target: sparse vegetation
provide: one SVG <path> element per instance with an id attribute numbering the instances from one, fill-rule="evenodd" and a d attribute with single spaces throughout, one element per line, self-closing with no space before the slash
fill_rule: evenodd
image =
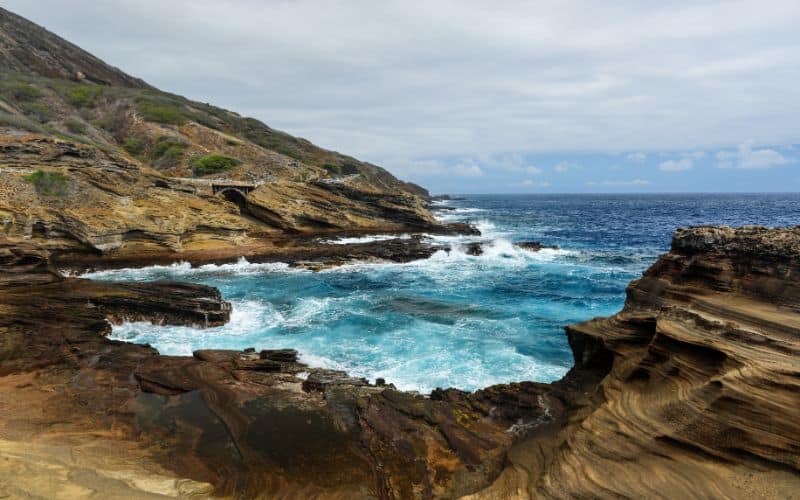
<path id="1" fill-rule="evenodd" d="M 12 114 L 0 111 L 0 127 L 9 127 L 32 132 L 43 132 L 43 128 L 26 117 Z"/>
<path id="2" fill-rule="evenodd" d="M 29 84 L 20 82 L 4 82 L 1 88 L 0 93 L 9 100 L 20 102 L 31 101 L 38 99 L 42 94 L 39 89 Z"/>
<path id="3" fill-rule="evenodd" d="M 341 166 L 339 165 L 329 163 L 325 163 L 322 167 L 330 173 L 336 175 L 341 175 Z"/>
<path id="4" fill-rule="evenodd" d="M 53 112 L 51 108 L 44 104 L 39 102 L 23 102 L 18 104 L 18 106 L 25 115 L 40 123 L 45 123 L 51 120 L 53 115 Z"/>
<path id="5" fill-rule="evenodd" d="M 152 157 L 154 160 L 154 165 L 158 168 L 171 168 L 179 165 L 188 146 L 185 142 L 177 138 L 165 136 L 158 139 L 153 148 Z"/>
<path id="6" fill-rule="evenodd" d="M 122 141 L 127 136 L 126 132 L 129 127 L 127 113 L 119 109 L 116 110 L 103 116 L 92 122 L 97 126 L 111 133 L 118 141 Z"/>
<path id="7" fill-rule="evenodd" d="M 39 170 L 29 175 L 25 176 L 25 180 L 31 183 L 39 194 L 47 196 L 64 196 L 68 190 L 68 179 L 65 175 L 58 173 Z"/>
<path id="8" fill-rule="evenodd" d="M 191 158 L 190 164 L 193 170 L 196 175 L 205 175 L 223 172 L 229 170 L 240 163 L 240 161 L 229 157 L 217 154 L 210 155 Z"/>
<path id="9" fill-rule="evenodd" d="M 122 145 L 123 149 L 133 156 L 138 157 L 144 152 L 145 146 L 144 142 L 140 138 L 133 137 L 124 141 Z"/>
<path id="10" fill-rule="evenodd" d="M 305 183 L 309 180 L 310 176 L 308 172 L 304 172 L 300 174 L 295 176 L 292 180 L 295 182 L 301 183 Z"/>
<path id="11" fill-rule="evenodd" d="M 78 120 L 70 118 L 66 118 L 63 123 L 65 128 L 70 132 L 74 134 L 84 134 L 87 132 L 87 128 L 86 124 Z"/>
<path id="12" fill-rule="evenodd" d="M 182 108 L 173 103 L 164 100 L 160 101 L 143 100 L 138 103 L 138 110 L 145 120 L 158 123 L 181 125 L 185 124 L 188 120 Z"/>
<path id="13" fill-rule="evenodd" d="M 77 85 L 68 90 L 66 94 L 66 97 L 69 103 L 80 108 L 87 108 L 94 107 L 97 99 L 103 92 L 103 88 L 96 85 Z"/>
<path id="14" fill-rule="evenodd" d="M 330 173 L 334 175 L 354 175 L 359 173 L 359 169 L 356 165 L 348 164 L 343 164 L 325 163 L 321 166 Z"/>
<path id="15" fill-rule="evenodd" d="M 299 140 L 285 133 L 270 128 L 253 118 L 239 118 L 229 117 L 229 123 L 234 130 L 249 140 L 263 147 L 277 152 L 298 160 L 304 160 L 305 155 L 300 147 Z"/>

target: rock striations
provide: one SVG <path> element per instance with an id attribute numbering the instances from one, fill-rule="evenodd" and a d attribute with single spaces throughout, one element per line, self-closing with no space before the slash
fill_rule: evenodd
<path id="1" fill-rule="evenodd" d="M 791 498 L 800 490 L 800 228 L 691 228 L 677 231 L 670 251 L 629 287 L 625 308 L 618 315 L 566 327 L 576 364 L 565 378 L 551 385 L 525 382 L 488 387 L 474 393 L 439 388 L 428 396 L 401 392 L 380 379 L 375 385 L 341 372 L 310 368 L 292 350 L 199 351 L 188 357 L 162 356 L 151 347 L 109 340 L 110 323 L 132 320 L 205 327 L 228 322 L 231 308 L 213 287 L 177 283 L 101 283 L 63 276 L 57 269 L 83 269 L 177 261 L 279 260 L 314 268 L 360 259 L 414 260 L 445 249 L 417 235 L 371 244 L 322 244 L 333 233 L 476 233 L 470 226 L 438 224 L 427 209 L 428 192 L 379 168 L 273 129 L 256 120 L 154 89 L 26 20 L 0 8 L 0 497 L 83 498 L 153 498 L 219 495 L 235 498 L 654 498 Z M 541 251 L 545 246 L 531 241 L 525 248 Z M 479 255 L 480 243 L 466 249 Z"/>
<path id="2" fill-rule="evenodd" d="M 318 146 L 236 113 L 160 91 L 106 63 L 44 29 L 0 7 L 0 235 L 40 245 L 56 254 L 103 255 L 142 263 L 162 259 L 182 259 L 181 252 L 215 252 L 218 258 L 236 256 L 258 247 L 264 255 L 272 253 L 275 240 L 283 236 L 344 232 L 449 232 L 427 210 L 427 190 L 398 179 L 380 167 Z M 225 191 L 214 186 L 235 186 Z"/>
<path id="3" fill-rule="evenodd" d="M 527 382 L 494 386 L 470 394 L 447 388 L 425 396 L 401 392 L 382 381 L 374 385 L 341 372 L 309 368 L 298 361 L 296 351 L 198 351 L 191 357 L 161 356 L 150 347 L 107 340 L 108 320 L 134 319 L 177 324 L 219 324 L 227 320 L 229 308 L 216 291 L 207 287 L 166 283 L 128 285 L 63 278 L 52 271 L 40 249 L 19 247 L 4 251 L 0 296 L 2 347 L 0 359 L 0 453 L 0 491 L 11 495 L 34 494 L 33 479 L 54 468 L 64 471 L 51 484 L 51 494 L 58 490 L 132 496 L 214 494 L 234 497 L 429 498 L 614 498 L 629 497 L 788 498 L 800 488 L 800 364 L 800 306 L 800 229 L 696 228 L 677 231 L 671 250 L 629 287 L 625 309 L 615 316 L 567 327 L 567 335 L 575 355 L 575 366 L 563 380 L 550 385 Z M 20 284 L 19 276 L 28 276 L 34 285 Z M 89 450 L 59 458 L 65 450 Z M 124 448 L 126 460 L 121 464 L 116 450 Z"/>
<path id="4" fill-rule="evenodd" d="M 534 437 L 517 444 L 510 454 L 512 464 L 482 498 L 535 497 L 578 498 L 600 497 L 617 498 L 792 498 L 800 489 L 800 246 L 800 227 L 783 229 L 706 227 L 677 230 L 670 251 L 629 287 L 625 309 L 614 317 L 594 320 L 566 328 L 577 364 L 561 384 L 588 370 L 605 370 L 608 374 L 579 401 L 569 421 L 557 436 Z"/>

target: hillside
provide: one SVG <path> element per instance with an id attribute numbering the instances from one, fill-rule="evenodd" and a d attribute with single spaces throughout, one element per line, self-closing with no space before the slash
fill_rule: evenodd
<path id="1" fill-rule="evenodd" d="M 438 227 L 425 208 L 427 190 L 399 180 L 380 167 L 323 148 L 233 112 L 161 91 L 106 63 L 39 26 L 0 8 L 0 173 L 0 218 L 6 237 L 38 238 L 49 247 L 86 247 L 94 251 L 123 251 L 126 247 L 154 245 L 174 251 L 199 240 L 240 244 L 251 234 L 424 230 Z M 252 190 L 246 193 L 229 190 L 222 196 L 214 196 L 210 182 L 248 184 Z"/>

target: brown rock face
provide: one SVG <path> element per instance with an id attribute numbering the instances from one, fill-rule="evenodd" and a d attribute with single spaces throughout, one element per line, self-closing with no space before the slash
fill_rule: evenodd
<path id="1" fill-rule="evenodd" d="M 21 242 L 10 242 L 6 240 L 0 240 L 0 288 L 49 283 L 61 280 L 60 275 L 51 268 L 49 261 L 49 253 L 36 246 Z"/>
<path id="2" fill-rule="evenodd" d="M 419 186 L 399 180 L 383 168 L 318 146 L 270 127 L 257 120 L 155 89 L 39 26 L 0 8 L 0 237 L 24 238 L 58 254 L 111 255 L 132 261 L 165 258 L 180 259 L 183 251 L 217 252 L 221 255 L 242 255 L 238 247 L 269 247 L 274 236 L 355 231 L 444 231 L 426 208 L 427 191 Z M 54 177 L 39 184 L 30 175 Z M 218 185 L 247 186 L 223 190 Z"/>
<path id="3" fill-rule="evenodd" d="M 96 469 L 120 476 L 109 449 L 125 449 L 127 473 L 139 478 L 173 475 L 190 479 L 183 494 L 214 493 L 242 497 L 267 496 L 357 498 L 570 498 L 671 497 L 790 498 L 800 485 L 800 397 L 798 281 L 800 228 L 694 228 L 676 232 L 672 250 L 629 287 L 625 310 L 614 316 L 567 327 L 576 365 L 563 380 L 550 385 L 527 382 L 494 386 L 472 393 L 449 389 L 435 391 L 428 397 L 400 392 L 382 382 L 377 385 L 335 371 L 310 368 L 298 362 L 293 350 L 199 351 L 192 357 L 161 356 L 149 347 L 109 341 L 107 317 L 185 324 L 220 324 L 230 311 L 213 288 L 166 283 L 120 284 L 67 279 L 34 286 L 11 286 L 0 291 L 0 403 L 0 433 L 25 440 L 33 451 L 46 446 L 92 446 Z M 8 258 L 10 272 L 55 276 L 35 257 Z M 48 448 L 33 455 L 31 467 L 52 468 L 52 455 Z M 137 490 L 124 493 L 130 496 L 153 491 L 138 478 Z M 0 440 L 0 454 L 16 445 Z M 75 488 L 84 483 L 72 478 L 64 484 Z M 16 480 L 14 491 L 30 492 Z M 86 464 L 61 464 L 69 470 Z"/>
<path id="4" fill-rule="evenodd" d="M 597 319 L 567 328 L 577 364 L 561 384 L 587 370 L 606 367 L 607 375 L 577 404 L 571 421 L 556 436 L 534 437 L 517 445 L 511 453 L 512 465 L 493 486 L 477 497 L 498 498 L 507 496 L 573 498 L 590 497 L 681 498 L 790 498 L 800 487 L 800 385 L 800 228 L 770 229 L 753 227 L 737 229 L 704 227 L 676 231 L 671 250 L 646 272 L 643 278 L 630 284 L 625 310 L 610 319 Z"/>

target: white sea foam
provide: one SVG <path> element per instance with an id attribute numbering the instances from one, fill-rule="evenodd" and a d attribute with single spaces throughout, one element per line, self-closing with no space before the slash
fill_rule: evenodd
<path id="1" fill-rule="evenodd" d="M 347 371 L 351 375 L 373 380 L 380 376 L 401 389 L 428 392 L 435 387 L 455 386 L 466 390 L 514 380 L 552 381 L 564 375 L 568 367 L 549 363 L 518 352 L 514 344 L 530 327 L 519 318 L 484 316 L 479 310 L 495 307 L 490 303 L 477 306 L 450 298 L 431 298 L 432 308 L 409 312 L 401 305 L 392 309 L 392 294 L 416 296 L 416 289 L 408 290 L 404 280 L 419 284 L 428 292 L 458 290 L 459 295 L 469 296 L 471 286 L 479 288 L 489 281 L 520 272 L 566 266 L 561 272 L 568 274 L 574 269 L 586 280 L 582 254 L 569 250 L 542 249 L 534 252 L 514 245 L 509 234 L 479 215 L 473 220 L 483 235 L 429 235 L 431 242 L 451 247 L 451 251 L 438 251 L 428 259 L 404 263 L 382 262 L 360 262 L 321 271 L 321 275 L 296 276 L 310 271 L 290 268 L 286 263 L 254 264 L 243 258 L 235 263 L 192 267 L 187 263 L 91 273 L 84 276 L 99 279 L 149 280 L 165 278 L 195 278 L 199 281 L 221 284 L 223 291 L 233 290 L 247 298 L 234 298 L 231 321 L 224 326 L 206 329 L 152 325 L 148 323 L 129 323 L 113 327 L 112 338 L 155 345 L 162 353 L 186 355 L 200 348 L 296 348 L 300 353 L 300 360 L 310 366 Z M 276 282 L 291 283 L 293 293 L 260 293 L 249 288 L 255 280 L 247 280 L 247 287 L 236 289 L 236 275 L 280 273 Z M 324 241 L 330 244 L 362 243 L 410 236 L 385 234 Z M 466 312 L 453 319 L 446 306 L 441 310 L 442 320 L 426 318 L 425 314 L 439 314 L 436 300 L 447 306 L 452 300 Z M 343 287 L 350 283 L 363 283 L 361 279 L 389 284 L 389 291 Z M 449 220 L 471 220 L 480 210 L 465 208 L 445 213 Z M 481 242 L 483 253 L 478 256 L 467 254 L 469 243 Z M 364 276 L 325 276 L 325 273 L 356 273 Z M 545 316 L 557 316 L 562 312 L 554 309 Z M 547 304 L 542 304 L 537 311 L 545 311 Z"/>
<path id="2" fill-rule="evenodd" d="M 283 262 L 251 263 L 244 257 L 240 257 L 237 262 L 224 264 L 207 264 L 195 267 L 184 261 L 178 262 L 168 265 L 157 265 L 138 268 L 127 268 L 98 271 L 86 273 L 80 276 L 85 278 L 102 280 L 115 279 L 122 279 L 136 281 L 150 280 L 162 276 L 184 277 L 190 275 L 196 275 L 214 273 L 222 273 L 242 275 L 271 272 L 285 272 L 302 273 L 311 271 L 300 268 L 294 268 Z"/>
<path id="3" fill-rule="evenodd" d="M 349 375 L 358 376 L 353 370 L 348 370 L 348 365 L 336 361 L 324 356 L 315 354 L 308 352 L 300 352 L 298 358 L 299 361 L 313 368 L 321 368 L 344 371 L 347 371 Z"/>
<path id="4" fill-rule="evenodd" d="M 450 202 L 452 200 L 434 200 L 429 203 L 433 206 L 447 206 Z"/>
<path id="5" fill-rule="evenodd" d="M 326 244 L 335 244 L 339 245 L 368 243 L 396 239 L 411 239 L 411 234 L 378 234 L 376 235 L 371 235 L 356 237 L 344 237 L 326 240 L 322 240 L 319 242 Z"/>

